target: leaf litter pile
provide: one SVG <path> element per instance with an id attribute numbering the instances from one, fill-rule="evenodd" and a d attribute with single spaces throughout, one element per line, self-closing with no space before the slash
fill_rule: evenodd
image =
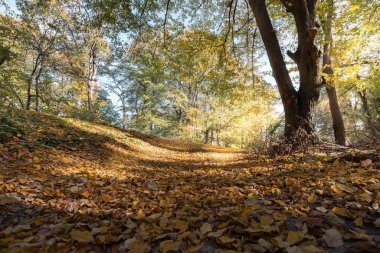
<path id="1" fill-rule="evenodd" d="M 174 141 L 76 120 L 56 117 L 43 114 L 19 112 L 8 113 L 2 112 L 0 129 L 0 252 L 206 252 L 380 252 L 380 179 L 379 160 L 376 151 L 368 151 L 360 153 L 363 159 L 356 159 L 358 154 L 354 153 L 347 154 L 321 153 L 274 156 L 259 155 L 245 151 Z M 371 159 L 364 159 L 366 154 L 372 155 Z"/>

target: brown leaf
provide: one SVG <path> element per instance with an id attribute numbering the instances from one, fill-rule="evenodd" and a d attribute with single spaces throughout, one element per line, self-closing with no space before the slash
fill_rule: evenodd
<path id="1" fill-rule="evenodd" d="M 74 240 L 79 241 L 77 242 L 82 242 L 86 243 L 90 242 L 94 240 L 92 233 L 88 231 L 72 230 L 70 233 L 71 238 Z"/>
<path id="2" fill-rule="evenodd" d="M 180 246 L 182 242 L 179 241 L 167 240 L 160 243 L 160 250 L 164 253 L 171 251 L 179 252 L 178 251 Z"/>
<path id="3" fill-rule="evenodd" d="M 326 243 L 329 247 L 333 247 L 334 248 L 339 247 L 343 245 L 343 241 L 341 233 L 338 230 L 334 229 L 328 229 L 327 231 L 326 229 L 324 236 L 323 234 L 323 238 Z"/>

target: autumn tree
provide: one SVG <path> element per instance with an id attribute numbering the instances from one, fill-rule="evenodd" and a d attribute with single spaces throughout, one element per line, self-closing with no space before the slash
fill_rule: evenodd
<path id="1" fill-rule="evenodd" d="M 325 14 L 321 19 L 322 19 L 324 34 L 325 35 L 323 49 L 323 73 L 327 75 L 325 78 L 326 82 L 326 89 L 328 97 L 331 116 L 332 120 L 335 142 L 339 144 L 345 146 L 346 142 L 345 128 L 344 123 L 339 105 L 336 88 L 332 82 L 333 80 L 332 75 L 333 77 L 334 71 L 332 66 L 331 55 L 331 49 L 333 37 L 332 30 L 332 23 L 334 19 L 334 0 L 329 0 L 324 2 L 325 6 L 324 10 Z"/>
<path id="2" fill-rule="evenodd" d="M 322 83 L 321 73 L 322 53 L 317 44 L 316 37 L 319 31 L 319 25 L 316 19 L 318 0 L 283 0 L 281 2 L 286 11 L 293 15 L 296 26 L 298 41 L 298 46 L 295 52 L 287 51 L 288 56 L 295 62 L 298 68 L 299 76 L 299 89 L 296 90 L 289 74 L 280 46 L 276 33 L 270 18 L 265 0 L 250 0 L 249 2 L 252 9 L 263 41 L 268 55 L 269 60 L 281 97 L 285 113 L 285 137 L 292 137 L 300 129 L 304 130 L 309 134 L 313 134 L 314 130 L 312 123 L 312 109 L 319 96 L 319 90 Z"/>

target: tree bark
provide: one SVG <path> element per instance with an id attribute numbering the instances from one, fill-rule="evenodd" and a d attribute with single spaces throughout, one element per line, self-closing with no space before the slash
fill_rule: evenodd
<path id="1" fill-rule="evenodd" d="M 39 111 L 39 81 L 42 71 L 43 65 L 42 61 L 40 67 L 40 68 L 38 73 L 35 78 L 35 110 L 38 111 Z"/>
<path id="2" fill-rule="evenodd" d="M 295 19 L 298 37 L 298 47 L 295 53 L 288 51 L 287 53 L 292 60 L 297 64 L 300 77 L 300 87 L 298 91 L 295 90 L 283 57 L 277 36 L 273 27 L 266 7 L 265 0 L 249 0 L 250 6 L 253 12 L 267 53 L 274 77 L 276 81 L 284 108 L 285 116 L 285 137 L 292 138 L 301 129 L 305 131 L 308 135 L 313 135 L 314 129 L 312 122 L 312 109 L 319 96 L 319 88 L 321 81 L 321 62 L 322 54 L 316 45 L 315 38 L 318 31 L 315 16 L 317 0 L 281 0 L 288 12 L 292 13 Z"/>
<path id="3" fill-rule="evenodd" d="M 332 85 L 328 83 L 326 89 L 329 101 L 329 105 L 332 118 L 335 142 L 340 145 L 346 145 L 345 127 L 339 105 L 336 90 Z M 332 40 L 332 30 L 330 20 L 332 17 L 328 14 L 326 22 L 327 26 L 326 33 L 326 40 L 323 49 L 323 66 L 324 68 L 322 72 L 330 76 L 334 74 L 334 71 L 331 65 L 331 58 L 330 56 L 331 52 L 330 48 Z"/>
<path id="4" fill-rule="evenodd" d="M 366 93 L 366 90 L 362 90 L 364 91 L 358 91 L 358 94 L 360 98 L 362 105 L 362 111 L 363 111 L 366 122 L 365 122 L 366 127 L 370 132 L 373 136 L 373 139 L 377 141 L 379 141 L 380 138 L 378 128 L 377 128 L 375 123 L 372 118 L 370 110 Z"/>
<path id="5" fill-rule="evenodd" d="M 27 97 L 26 110 L 30 110 L 31 104 L 31 96 L 32 98 L 31 90 L 33 82 L 34 76 L 40 63 L 40 61 L 42 57 L 43 56 L 39 53 L 35 60 L 33 68 L 31 73 L 27 81 Z"/>
<path id="6" fill-rule="evenodd" d="M 96 78 L 98 65 L 97 64 L 97 46 L 95 41 L 91 46 L 90 48 L 89 57 L 89 65 L 87 81 L 87 91 L 88 107 L 89 119 L 92 120 L 94 119 L 93 110 L 93 92 L 95 81 Z"/>

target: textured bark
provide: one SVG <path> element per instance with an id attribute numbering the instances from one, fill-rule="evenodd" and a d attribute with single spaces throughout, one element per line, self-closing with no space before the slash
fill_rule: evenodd
<path id="1" fill-rule="evenodd" d="M 333 127 L 335 142 L 340 145 L 346 145 L 346 140 L 345 129 L 343 120 L 339 105 L 335 87 L 330 84 L 326 85 L 326 89 L 329 101 L 329 105 L 333 123 Z M 331 26 L 329 23 L 326 32 L 326 41 L 324 45 L 323 60 L 323 68 L 324 66 L 323 73 L 329 75 L 333 75 L 334 71 L 331 65 L 330 48 L 331 43 L 332 39 L 332 31 Z M 331 15 L 328 15 L 327 19 L 331 19 Z"/>
<path id="2" fill-rule="evenodd" d="M 296 25 L 298 38 L 298 47 L 296 52 L 287 52 L 290 58 L 297 64 L 300 77 L 300 87 L 298 91 L 295 90 L 283 57 L 277 36 L 273 27 L 266 7 L 265 0 L 248 0 L 254 15 L 267 53 L 274 77 L 276 81 L 285 111 L 285 137 L 293 137 L 296 132 L 301 129 L 305 130 L 307 134 L 313 135 L 314 131 L 311 114 L 313 107 L 319 96 L 319 89 L 321 82 L 321 62 L 322 54 L 316 45 L 315 38 L 318 32 L 317 24 L 315 20 L 315 16 L 317 0 L 282 0 L 282 2 L 288 12 L 290 12 L 294 17 Z"/>
<path id="3" fill-rule="evenodd" d="M 285 114 L 285 136 L 291 136 L 293 132 L 296 128 L 298 109 L 296 92 L 294 88 L 281 51 L 279 43 L 270 19 L 264 0 L 250 0 L 249 2 L 252 9 L 266 50 L 273 73 L 273 75 L 276 81 L 279 91 L 284 108 Z"/>

